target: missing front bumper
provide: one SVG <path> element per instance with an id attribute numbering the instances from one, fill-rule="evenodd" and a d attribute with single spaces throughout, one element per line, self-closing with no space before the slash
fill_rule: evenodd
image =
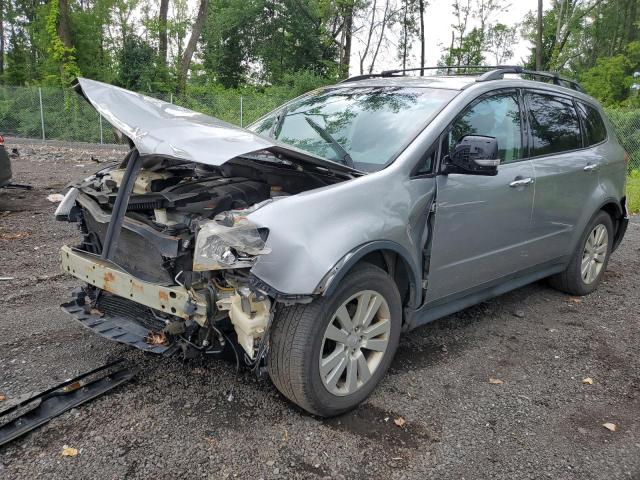
<path id="1" fill-rule="evenodd" d="M 80 251 L 64 245 L 60 250 L 61 266 L 62 270 L 91 285 L 120 297 L 133 301 L 137 303 L 186 320 L 191 319 L 201 325 L 205 324 L 207 317 L 207 305 L 205 300 L 198 298 L 183 286 L 163 286 L 143 281 L 131 275 L 110 262 L 90 253 Z"/>

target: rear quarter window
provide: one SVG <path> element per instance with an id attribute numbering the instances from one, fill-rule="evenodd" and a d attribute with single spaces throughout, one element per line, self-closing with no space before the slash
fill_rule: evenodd
<path id="1" fill-rule="evenodd" d="M 538 156 L 549 155 L 577 149 L 582 147 L 580 124 L 577 113 L 571 100 L 546 94 L 527 92 L 526 97 L 529 110 L 529 117 L 532 137 L 531 156 Z"/>
<path id="2" fill-rule="evenodd" d="M 598 110 L 591 106 L 578 101 L 578 111 L 583 122 L 585 133 L 585 146 L 589 146 L 597 144 L 605 140 L 607 136 L 606 128 L 603 120 Z"/>

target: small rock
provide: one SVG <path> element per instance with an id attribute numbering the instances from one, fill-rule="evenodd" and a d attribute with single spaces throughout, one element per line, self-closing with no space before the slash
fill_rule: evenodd
<path id="1" fill-rule="evenodd" d="M 524 311 L 520 310 L 518 310 L 512 313 L 516 317 L 520 318 L 524 318 L 525 316 L 525 315 Z"/>
<path id="2" fill-rule="evenodd" d="M 274 460 L 270 460 L 266 462 L 266 465 L 270 467 L 271 467 L 275 465 L 275 461 Z"/>

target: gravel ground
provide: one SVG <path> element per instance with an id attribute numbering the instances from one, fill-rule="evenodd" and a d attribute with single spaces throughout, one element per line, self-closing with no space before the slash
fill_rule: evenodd
<path id="1" fill-rule="evenodd" d="M 603 284 L 596 293 L 579 300 L 556 292 L 542 283 L 531 285 L 428 325 L 404 337 L 390 373 L 371 397 L 358 410 L 336 419 L 322 420 L 307 415 L 283 399 L 268 381 L 243 372 L 236 378 L 233 364 L 223 361 L 181 361 L 158 358 L 102 339 L 81 328 L 57 307 L 77 283 L 57 270 L 59 246 L 77 241 L 75 226 L 57 222 L 51 217 L 56 205 L 46 200 L 47 194 L 63 192 L 66 183 L 98 169 L 96 162 L 122 158 L 122 150 L 19 144 L 20 157 L 14 160 L 15 181 L 33 184 L 33 191 L 0 190 L 0 277 L 15 277 L 0 282 L 0 392 L 10 400 L 20 395 L 41 390 L 121 356 L 140 367 L 136 380 L 57 418 L 32 433 L 0 449 L 0 478 L 420 478 L 519 478 L 640 479 L 640 222 L 635 217 L 620 250 L 614 254 Z M 64 444 L 80 450 L 76 457 L 62 457 Z M 607 421 L 618 425 L 613 433 L 601 425 Z M 393 422 L 400 417 L 407 421 L 401 429 Z M 502 380 L 502 384 L 489 383 L 489 377 Z M 592 385 L 582 383 L 587 376 L 593 379 Z M 232 388 L 235 400 L 226 400 Z"/>

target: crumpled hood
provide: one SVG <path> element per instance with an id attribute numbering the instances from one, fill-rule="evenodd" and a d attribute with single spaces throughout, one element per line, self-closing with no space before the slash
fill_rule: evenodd
<path id="1" fill-rule="evenodd" d="M 311 154 L 269 138 L 258 135 L 250 131 L 230 124 L 213 117 L 118 87 L 101 82 L 79 77 L 74 84 L 75 91 L 83 96 L 110 124 L 131 140 L 142 156 L 162 156 L 218 166 L 238 156 L 262 150 L 269 150 L 275 153 L 282 153 L 293 159 L 341 172 L 356 171 L 348 167 Z"/>

